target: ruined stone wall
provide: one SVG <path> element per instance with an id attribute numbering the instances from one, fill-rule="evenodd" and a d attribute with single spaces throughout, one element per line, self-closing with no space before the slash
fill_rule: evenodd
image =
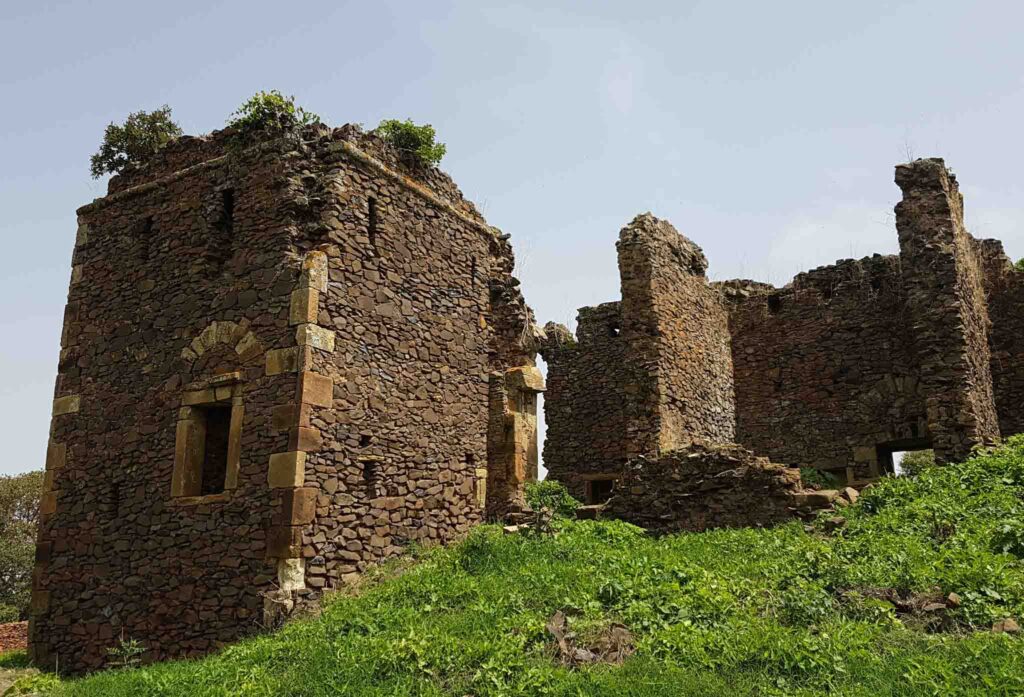
<path id="1" fill-rule="evenodd" d="M 729 300 L 737 416 L 737 442 L 777 462 L 838 470 L 843 476 L 850 465 L 856 478 L 875 476 L 876 446 L 883 443 L 926 441 L 929 437 L 923 397 L 919 389 L 917 357 L 898 256 L 876 256 L 847 261 L 800 274 L 783 289 L 733 280 L 720 286 Z"/>
<path id="2" fill-rule="evenodd" d="M 909 307 L 914 319 L 914 332 L 933 445 L 939 462 L 962 459 L 974 445 L 999 439 L 999 426 L 994 403 L 988 338 L 990 323 L 984 290 L 983 272 L 974 240 L 968 235 L 963 223 L 963 203 L 956 179 L 939 158 L 913 161 L 896 167 L 896 182 L 904 194 L 896 209 L 896 225 L 900 244 L 903 278 Z"/>
<path id="3" fill-rule="evenodd" d="M 536 430 L 524 396 L 542 389 L 532 366 L 532 315 L 519 294 L 507 237 L 490 228 L 445 175 L 405 163 L 377 139 L 350 127 L 332 130 L 319 126 L 226 155 L 221 135 L 177 143 L 148 168 L 111 181 L 111 195 L 82 209 L 57 384 L 33 601 L 32 650 L 37 663 L 74 672 L 99 667 L 122 632 L 148 647 L 147 659 L 201 654 L 242 635 L 324 588 L 336 586 L 413 540 L 428 544 L 450 540 L 481 519 L 487 494 L 491 374 L 514 375 L 498 391 L 502 415 L 519 425 L 510 435 L 520 463 L 528 467 Z M 231 410 L 223 491 L 211 493 L 201 455 L 213 408 Z M 505 487 L 504 495 L 522 498 L 520 480 Z"/>
<path id="4" fill-rule="evenodd" d="M 540 350 L 548 366 L 547 385 L 544 403 L 547 433 L 544 445 L 544 462 L 550 477 L 565 484 L 572 494 L 581 500 L 587 500 L 587 482 L 592 477 L 612 474 L 618 476 L 626 459 L 626 423 L 625 404 L 629 373 L 626 356 L 626 340 L 622 333 L 620 303 L 613 302 L 579 309 L 576 338 L 564 327 L 550 323 L 545 328 L 547 339 Z"/>
<path id="5" fill-rule="evenodd" d="M 276 576 L 274 561 L 266 558 L 267 532 L 273 510 L 267 479 L 267 457 L 286 448 L 287 436 L 271 428 L 272 412 L 295 379 L 265 372 L 265 350 L 294 343 L 287 322 L 289 296 L 299 272 L 285 208 L 292 199 L 287 145 L 268 145 L 265 152 L 233 161 L 215 160 L 179 175 L 158 168 L 148 173 L 150 182 L 165 177 L 162 183 L 117 192 L 81 209 L 56 385 L 39 537 L 31 635 L 33 658 L 38 664 L 73 671 L 100 667 L 121 634 L 144 641 L 152 656 L 199 654 L 255 628 L 264 606 L 260 593 Z M 216 497 L 173 497 L 171 492 L 179 420 L 189 386 L 227 372 L 238 372 L 244 387 L 245 416 L 235 486 Z M 226 190 L 235 192 L 230 222 L 224 207 Z"/>
<path id="6" fill-rule="evenodd" d="M 630 462 L 625 469 L 623 480 L 603 511 L 603 515 L 619 518 L 656 532 L 702 531 L 711 528 L 767 526 L 790 520 L 805 502 L 798 469 L 775 464 L 737 445 L 710 445 L 695 443 L 687 448 L 663 454 L 655 459 L 639 458 Z"/>
<path id="7" fill-rule="evenodd" d="M 724 443 L 733 440 L 735 423 L 731 356 L 727 316 L 720 294 L 708 284 L 705 275 L 707 261 L 699 247 L 678 233 L 669 223 L 648 214 L 639 215 L 621 231 L 617 245 L 621 283 L 623 335 L 628 344 L 627 355 L 630 389 L 627 398 L 627 449 L 630 455 L 654 455 L 699 439 Z"/>

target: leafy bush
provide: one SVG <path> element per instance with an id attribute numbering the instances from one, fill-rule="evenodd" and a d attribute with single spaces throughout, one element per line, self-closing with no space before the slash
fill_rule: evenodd
<path id="1" fill-rule="evenodd" d="M 548 509 L 557 517 L 572 517 L 581 503 L 571 496 L 565 486 L 553 480 L 527 482 L 525 489 L 527 502 L 533 510 L 538 511 L 544 508 Z"/>
<path id="2" fill-rule="evenodd" d="M 236 130 L 238 138 L 244 140 L 259 132 L 280 133 L 302 126 L 318 122 L 321 117 L 295 104 L 294 96 L 286 97 L 276 90 L 266 92 L 262 91 L 258 92 L 244 103 L 239 109 L 234 112 L 228 122 L 228 126 Z"/>
<path id="3" fill-rule="evenodd" d="M 31 590 L 31 579 L 34 560 L 36 530 L 39 502 L 42 491 L 43 472 L 32 472 L 21 475 L 0 476 L 0 621 L 10 621 L 27 616 Z"/>
<path id="4" fill-rule="evenodd" d="M 800 471 L 802 483 L 807 487 L 819 489 L 834 489 L 840 487 L 840 481 L 832 473 L 812 467 L 801 467 Z"/>
<path id="5" fill-rule="evenodd" d="M 436 134 L 434 128 L 428 124 L 418 126 L 409 119 L 404 121 L 392 120 L 382 120 L 376 131 L 383 139 L 405 156 L 427 165 L 437 165 L 447 152 L 445 144 L 435 142 Z"/>
<path id="6" fill-rule="evenodd" d="M 1014 270 L 1018 272 L 1024 272 L 1024 258 L 1017 260 L 1013 265 Z"/>
<path id="7" fill-rule="evenodd" d="M 905 453 L 900 463 L 900 468 L 903 474 L 910 476 L 914 476 L 919 474 L 926 469 L 935 466 L 936 464 L 933 450 L 910 451 Z"/>
<path id="8" fill-rule="evenodd" d="M 139 111 L 130 114 L 123 125 L 111 123 L 106 127 L 103 141 L 98 152 L 91 156 L 91 175 L 97 179 L 107 173 L 118 173 L 128 166 L 141 164 L 156 153 L 166 144 L 182 135 L 182 130 L 171 118 L 171 108 L 166 105 L 152 112 Z"/>

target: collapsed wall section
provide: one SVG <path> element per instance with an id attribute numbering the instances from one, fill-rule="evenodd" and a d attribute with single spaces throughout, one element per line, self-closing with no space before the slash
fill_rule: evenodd
<path id="1" fill-rule="evenodd" d="M 985 296 L 983 272 L 975 244 L 963 224 L 963 202 L 955 177 L 940 158 L 932 158 L 899 165 L 896 169 L 896 181 L 904 196 L 895 208 L 904 286 L 911 315 L 923 390 L 926 394 L 928 419 L 937 460 L 941 462 L 955 461 L 966 457 L 974 445 L 996 441 L 1000 433 L 993 394 L 989 340 L 990 320 Z"/>
<path id="2" fill-rule="evenodd" d="M 625 469 L 623 480 L 601 514 L 628 521 L 652 531 L 665 533 L 733 527 L 768 526 L 792 520 L 795 514 L 814 506 L 825 507 L 836 492 L 806 492 L 802 489 L 799 470 L 770 462 L 737 445 L 711 445 L 695 443 L 685 449 L 670 452 L 653 459 L 641 458 L 631 461 Z"/>

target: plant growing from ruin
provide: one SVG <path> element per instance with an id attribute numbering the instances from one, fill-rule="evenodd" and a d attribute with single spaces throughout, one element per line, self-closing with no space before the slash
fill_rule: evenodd
<path id="1" fill-rule="evenodd" d="M 553 515 L 560 517 L 573 517 L 577 508 L 582 504 L 572 497 L 564 485 L 552 480 L 539 481 L 528 482 L 525 487 L 525 493 L 528 504 L 536 511 L 546 508 L 550 510 Z"/>
<path id="2" fill-rule="evenodd" d="M 163 146 L 181 136 L 183 131 L 171 117 L 171 109 L 167 104 L 152 112 L 140 111 L 131 113 L 123 124 L 110 123 L 105 130 L 103 141 L 98 152 L 91 157 L 91 173 L 94 178 L 98 178 L 108 173 L 117 174 L 127 166 L 141 164 L 158 152 Z"/>
<path id="3" fill-rule="evenodd" d="M 430 124 L 416 125 L 410 118 L 403 121 L 392 119 L 382 121 L 376 129 L 376 133 L 404 156 L 425 165 L 437 166 L 446 153 L 446 144 L 436 142 L 436 131 Z"/>
<path id="4" fill-rule="evenodd" d="M 321 118 L 316 114 L 296 105 L 294 96 L 285 96 L 276 90 L 257 92 L 237 109 L 228 121 L 228 126 L 236 131 L 237 137 L 243 140 L 258 132 L 282 133 L 295 128 L 318 122 Z"/>

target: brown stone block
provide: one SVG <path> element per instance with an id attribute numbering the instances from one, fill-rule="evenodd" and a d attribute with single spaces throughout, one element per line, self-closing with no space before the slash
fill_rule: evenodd
<path id="1" fill-rule="evenodd" d="M 282 452 L 270 455 L 268 471 L 268 483 L 271 488 L 289 488 L 302 486 L 304 482 L 304 476 L 306 453 L 299 451 Z"/>
<path id="2" fill-rule="evenodd" d="M 40 514 L 45 515 L 49 515 L 55 513 L 57 501 L 57 496 L 56 492 L 50 491 L 43 494 L 40 500 Z"/>
<path id="3" fill-rule="evenodd" d="M 314 324 L 307 324 L 298 325 L 296 332 L 296 341 L 301 346 L 309 346 L 330 353 L 334 351 L 335 347 L 335 333 L 332 331 Z"/>
<path id="4" fill-rule="evenodd" d="M 283 526 L 301 526 L 314 522 L 316 510 L 317 489 L 310 487 L 282 490 L 282 505 L 275 517 L 275 524 Z"/>
<path id="5" fill-rule="evenodd" d="M 321 291 L 327 291 L 328 275 L 328 261 L 327 256 L 323 251 L 315 250 L 308 253 L 303 260 L 303 266 L 300 278 L 300 288 L 312 288 Z"/>
<path id="6" fill-rule="evenodd" d="M 268 531 L 266 556 L 272 558 L 293 558 L 301 556 L 302 546 L 302 528 L 297 526 L 273 525 Z"/>
<path id="7" fill-rule="evenodd" d="M 66 444 L 60 443 L 50 442 L 47 449 L 45 469 L 50 470 L 60 469 L 66 465 L 67 448 Z"/>
<path id="8" fill-rule="evenodd" d="M 55 487 L 54 486 L 54 473 L 51 469 L 44 472 L 43 487 L 43 491 L 46 492 L 53 491 Z"/>
<path id="9" fill-rule="evenodd" d="M 50 597 L 50 591 L 40 590 L 33 590 L 31 598 L 31 610 L 33 614 L 44 614 L 49 611 Z"/>
<path id="10" fill-rule="evenodd" d="M 319 430 L 311 427 L 295 427 L 291 432 L 289 447 L 293 450 L 309 452 L 314 452 L 320 450 L 323 442 L 321 434 Z"/>
<path id="11" fill-rule="evenodd" d="M 36 545 L 35 556 L 35 561 L 38 563 L 44 563 L 50 560 L 53 544 L 49 541 L 41 541 Z"/>
<path id="12" fill-rule="evenodd" d="M 323 407 L 330 407 L 333 403 L 333 380 L 329 377 L 306 371 L 301 374 L 299 385 L 299 401 L 306 404 Z"/>
<path id="13" fill-rule="evenodd" d="M 70 395 L 55 399 L 54 398 L 52 414 L 54 417 L 72 413 L 77 413 L 80 408 L 80 396 L 76 395 Z"/>
<path id="14" fill-rule="evenodd" d="M 296 372 L 298 369 L 300 350 L 298 346 L 281 349 L 275 349 L 266 352 L 266 373 L 268 376 L 275 375 L 287 372 Z"/>

